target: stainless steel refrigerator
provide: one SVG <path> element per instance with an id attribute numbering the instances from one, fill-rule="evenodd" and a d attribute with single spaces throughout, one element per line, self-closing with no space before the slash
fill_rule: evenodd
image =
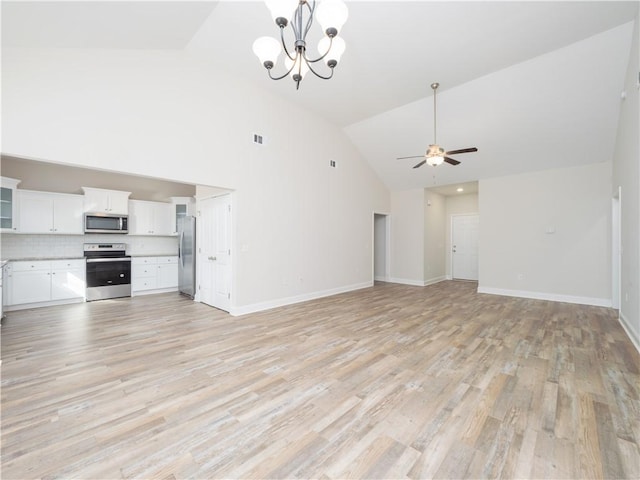
<path id="1" fill-rule="evenodd" d="M 196 289 L 196 219 L 192 216 L 186 216 L 178 220 L 179 242 L 179 292 L 194 299 Z"/>

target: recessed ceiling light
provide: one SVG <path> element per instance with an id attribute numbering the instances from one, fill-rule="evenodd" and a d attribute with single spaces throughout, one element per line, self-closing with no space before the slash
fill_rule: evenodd
<path id="1" fill-rule="evenodd" d="M 458 187 L 457 190 L 457 192 L 463 192 L 464 190 L 462 187 Z"/>

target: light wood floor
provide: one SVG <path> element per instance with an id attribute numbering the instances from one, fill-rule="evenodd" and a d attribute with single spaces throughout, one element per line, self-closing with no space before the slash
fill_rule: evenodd
<path id="1" fill-rule="evenodd" d="M 171 293 L 9 313 L 2 330 L 2 478 L 93 478 L 326 478 L 639 478 L 640 400 L 639 356 L 610 309 L 476 294 L 474 283 L 446 282 L 424 288 L 384 284 L 356 292 L 242 317 L 234 317 Z"/>

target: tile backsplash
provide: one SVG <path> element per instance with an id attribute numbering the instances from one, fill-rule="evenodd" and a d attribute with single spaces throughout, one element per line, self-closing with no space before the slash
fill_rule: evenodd
<path id="1" fill-rule="evenodd" d="M 126 243 L 128 255 L 178 255 L 178 237 L 163 237 L 108 234 L 74 235 L 40 235 L 3 233 L 0 238 L 0 259 L 9 260 L 43 258 L 58 258 L 83 257 L 83 243 Z"/>

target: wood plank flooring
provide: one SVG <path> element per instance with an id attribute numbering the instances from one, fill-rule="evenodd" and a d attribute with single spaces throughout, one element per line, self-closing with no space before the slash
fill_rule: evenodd
<path id="1" fill-rule="evenodd" d="M 449 478 L 640 478 L 640 358 L 610 309 L 477 294 L 474 282 L 444 282 L 424 288 L 389 284 L 242 317 L 233 317 L 173 293 L 11 312 L 2 328 L 2 479 L 53 478 L 117 479 L 122 478 L 308 478 L 331 479 L 354 478 L 388 479 Z"/>

